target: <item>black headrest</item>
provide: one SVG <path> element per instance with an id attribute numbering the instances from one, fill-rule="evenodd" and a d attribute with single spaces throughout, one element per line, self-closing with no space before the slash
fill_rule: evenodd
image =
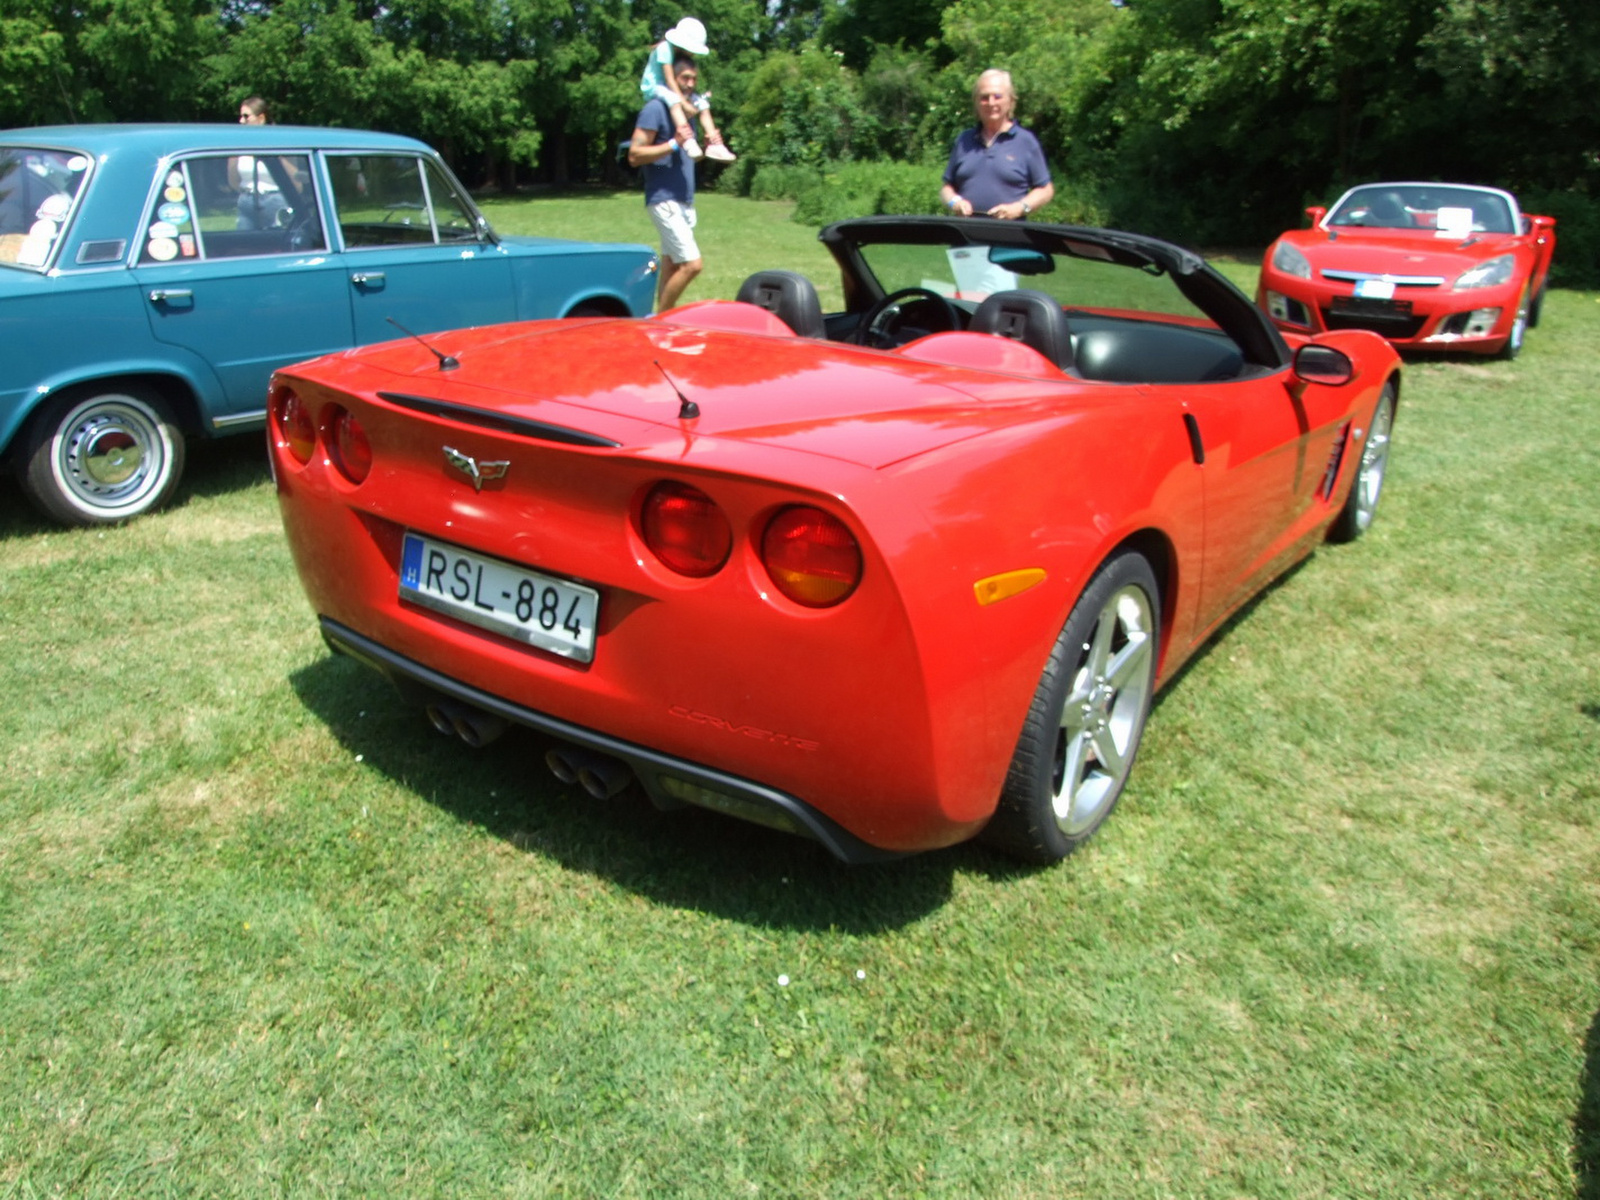
<path id="1" fill-rule="evenodd" d="M 751 275 L 740 287 L 735 300 L 756 305 L 774 314 L 800 337 L 819 338 L 826 336 L 820 301 L 811 281 L 799 273 L 786 270 L 768 270 Z"/>
<path id="2" fill-rule="evenodd" d="M 1038 290 L 1019 289 L 993 293 L 980 303 L 969 327 L 971 331 L 993 334 L 1019 341 L 1037 351 L 1064 371 L 1072 366 L 1073 354 L 1070 330 L 1063 310 L 1054 298 Z"/>

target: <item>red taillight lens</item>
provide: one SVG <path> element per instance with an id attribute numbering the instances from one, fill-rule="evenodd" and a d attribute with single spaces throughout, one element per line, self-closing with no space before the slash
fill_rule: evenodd
<path id="1" fill-rule="evenodd" d="M 292 389 L 284 388 L 277 395 L 274 406 L 276 423 L 281 443 L 296 460 L 303 464 L 309 462 L 314 450 L 316 439 L 316 429 L 309 409 Z"/>
<path id="2" fill-rule="evenodd" d="M 727 561 L 732 545 L 732 531 L 726 516 L 710 497 L 693 486 L 672 482 L 656 484 L 645 499 L 642 514 L 642 530 L 645 543 L 663 564 L 677 573 L 697 578 L 713 575 Z"/>
<path id="3" fill-rule="evenodd" d="M 355 416 L 341 407 L 335 407 L 331 424 L 335 463 L 343 474 L 354 483 L 359 484 L 367 478 L 372 466 L 372 451 L 367 436 Z"/>
<path id="4" fill-rule="evenodd" d="M 762 559 L 772 581 L 787 598 L 807 607 L 826 607 L 844 600 L 859 583 L 863 569 L 860 548 L 848 528 L 836 518 L 816 508 L 799 506 L 784 509 L 769 522 L 762 540 Z"/>

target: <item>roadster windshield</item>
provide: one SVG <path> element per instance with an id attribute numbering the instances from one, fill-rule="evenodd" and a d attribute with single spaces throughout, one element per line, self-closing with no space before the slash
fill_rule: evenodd
<path id="1" fill-rule="evenodd" d="M 1166 272 L 1131 267 L 1094 257 L 1018 250 L 1014 247 L 923 245 L 881 243 L 861 246 L 862 257 L 885 294 L 909 287 L 927 288 L 955 300 L 977 302 L 993 292 L 1022 288 L 1043 291 L 1067 309 L 1095 309 L 1171 314 L 1204 319 L 1204 314 L 1184 297 Z M 1097 248 L 1085 245 L 1086 255 Z"/>
<path id="2" fill-rule="evenodd" d="M 1331 226 L 1426 230 L 1444 236 L 1474 233 L 1514 233 L 1516 228 L 1511 205 L 1505 196 L 1492 190 L 1441 185 L 1381 184 L 1353 189 L 1340 200 L 1326 222 Z"/>
<path id="3" fill-rule="evenodd" d="M 0 264 L 44 270 L 63 235 L 88 172 L 90 161 L 86 156 L 63 150 L 8 146 L 0 148 Z"/>

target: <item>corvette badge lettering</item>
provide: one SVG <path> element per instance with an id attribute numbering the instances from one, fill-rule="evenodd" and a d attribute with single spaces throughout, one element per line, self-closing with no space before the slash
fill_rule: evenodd
<path id="1" fill-rule="evenodd" d="M 509 470 L 509 460 L 477 462 L 474 458 L 446 445 L 442 450 L 448 464 L 464 473 L 472 480 L 475 491 L 481 491 L 484 482 L 504 478 Z"/>

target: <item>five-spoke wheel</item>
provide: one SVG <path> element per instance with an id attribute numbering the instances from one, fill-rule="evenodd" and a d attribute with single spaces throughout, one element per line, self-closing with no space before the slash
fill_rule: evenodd
<path id="1" fill-rule="evenodd" d="M 1107 561 L 1080 596 L 1046 664 L 1006 780 L 998 809 L 984 833 L 985 840 L 1027 861 L 1046 863 L 1060 860 L 1088 839 L 1111 812 L 1126 782 L 1139 745 L 1154 693 L 1159 643 L 1159 590 L 1151 565 L 1138 553 L 1124 551 Z"/>

